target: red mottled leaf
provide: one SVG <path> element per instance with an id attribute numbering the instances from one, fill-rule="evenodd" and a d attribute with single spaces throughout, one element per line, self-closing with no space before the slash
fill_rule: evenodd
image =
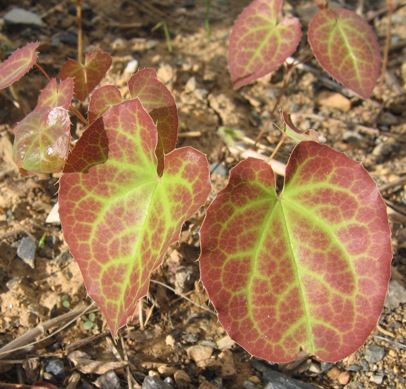
<path id="1" fill-rule="evenodd" d="M 63 173 L 60 181 L 59 200 L 59 210 L 65 238 L 73 255 L 79 264 L 89 294 L 100 307 L 114 336 L 135 312 L 137 301 L 147 293 L 151 272 L 159 266 L 169 245 L 177 240 L 183 221 L 192 215 L 205 201 L 210 191 L 209 169 L 206 157 L 201 153 L 189 147 L 176 150 L 165 156 L 165 171 L 162 177 L 158 177 L 156 153 L 157 133 L 155 124 L 138 99 L 133 99 L 109 108 L 102 117 L 94 122 L 95 128 L 88 137 L 79 140 L 72 152 L 72 156 L 78 152 L 74 170 L 84 170 L 88 173 Z M 83 152 L 89 144 L 96 145 L 98 138 L 101 144 L 96 153 L 107 155 L 105 163 L 92 166 L 83 156 Z"/>
<path id="2" fill-rule="evenodd" d="M 22 173 L 30 174 L 41 173 L 53 173 L 62 171 L 62 169 L 68 154 L 70 145 L 70 124 L 69 113 L 65 108 L 59 107 L 41 107 L 28 114 L 22 121 L 18 123 L 14 130 L 15 139 L 13 146 L 13 158 Z"/>
<path id="3" fill-rule="evenodd" d="M 111 85 L 107 85 L 97 89 L 90 97 L 89 102 L 88 113 L 88 117 L 89 123 L 92 123 L 95 119 L 99 117 L 111 107 L 118 104 L 123 100 L 120 92 L 115 86 Z"/>
<path id="4" fill-rule="evenodd" d="M 42 90 L 35 108 L 36 109 L 47 107 L 61 107 L 67 109 L 69 109 L 73 95 L 73 78 L 68 78 L 60 82 L 58 87 L 57 79 L 53 78 L 49 82 L 46 87 Z"/>
<path id="5" fill-rule="evenodd" d="M 29 71 L 36 62 L 38 57 L 38 53 L 36 51 L 39 45 L 39 42 L 34 42 L 28 44 L 22 48 L 15 50 L 7 60 L 0 64 L 0 89 L 4 89 L 20 79 Z"/>
<path id="6" fill-rule="evenodd" d="M 311 141 L 304 141 L 296 146 L 287 165 L 284 189 L 280 194 L 276 194 L 274 174 L 270 166 L 262 160 L 250 158 L 240 163 L 231 171 L 229 183 L 218 195 L 209 208 L 201 230 L 201 254 L 200 263 L 202 280 L 218 313 L 220 321 L 231 337 L 253 355 L 275 362 L 286 362 L 296 358 L 300 350 L 328 361 L 340 360 L 361 346 L 376 324 L 382 309 L 390 276 L 391 244 L 385 205 L 376 185 L 362 166 L 328 147 Z"/>
<path id="7" fill-rule="evenodd" d="M 90 93 L 101 81 L 110 67 L 112 62 L 111 56 L 107 53 L 100 50 L 96 50 L 85 55 L 85 64 L 83 65 L 73 59 L 69 59 L 62 67 L 59 74 L 59 78 L 63 80 L 69 77 L 74 78 L 74 94 L 79 100 L 84 101 Z"/>
<path id="8" fill-rule="evenodd" d="M 369 24 L 362 18 L 354 12 L 346 9 L 322 9 L 314 16 L 309 26 L 308 37 L 311 47 L 316 58 L 325 71 L 346 87 L 366 99 L 371 95 L 379 75 L 380 63 L 380 48 L 377 38 Z"/>
<path id="9" fill-rule="evenodd" d="M 158 141 L 156 153 L 158 160 L 158 172 L 161 174 L 163 170 L 163 161 L 164 155 L 172 151 L 176 146 L 178 127 L 178 115 L 175 101 L 171 93 L 162 82 L 158 80 L 156 71 L 150 68 L 146 68 L 139 71 L 129 79 L 128 85 L 130 94 L 133 98 L 139 98 L 143 105 L 157 125 L 158 135 Z"/>
<path id="10" fill-rule="evenodd" d="M 282 0 L 254 0 L 239 16 L 236 21 L 231 33 L 229 46 L 228 61 L 232 81 L 234 88 L 239 88 L 277 69 L 296 50 L 301 38 L 301 29 L 299 19 L 289 16 L 285 16 L 278 24 L 278 17 L 280 13 L 282 5 Z"/>

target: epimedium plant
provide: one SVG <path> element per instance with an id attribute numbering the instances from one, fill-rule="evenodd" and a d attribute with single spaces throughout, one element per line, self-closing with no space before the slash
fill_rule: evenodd
<path id="1" fill-rule="evenodd" d="M 294 126 L 287 113 L 281 112 L 285 127 L 281 140 L 289 137 L 297 142 L 287 164 L 283 190 L 277 193 L 274 172 L 267 162 L 253 158 L 243 160 L 231 170 L 229 182 L 210 205 L 201 229 L 201 278 L 222 324 L 231 337 L 251 354 L 275 362 L 294 360 L 300 351 L 331 361 L 342 359 L 360 347 L 376 324 L 382 308 L 390 275 L 391 243 L 385 205 L 375 184 L 361 164 L 318 142 L 315 132 L 302 132 Z M 69 59 L 61 70 L 57 79 L 51 79 L 40 93 L 36 107 L 14 129 L 14 158 L 22 174 L 60 173 L 58 201 L 62 227 L 66 241 L 81 270 L 88 293 L 101 309 L 114 337 L 135 313 L 137 301 L 147 293 L 152 272 L 160 265 L 169 246 L 178 239 L 182 224 L 204 205 L 210 192 L 210 177 L 206 155 L 190 147 L 176 148 L 178 120 L 175 102 L 170 92 L 158 79 L 153 69 L 141 69 L 128 80 L 129 97 L 124 98 L 114 85 L 98 86 L 111 64 L 111 56 L 97 49 L 86 56 L 84 64 Z M 240 87 L 275 69 L 294 51 L 300 38 L 299 24 L 292 17 L 277 23 L 281 4 L 279 0 L 255 0 L 239 17 L 231 34 L 229 64 L 234 87 Z M 322 66 L 340 81 L 343 72 L 348 75 L 355 69 L 356 80 L 363 84 L 362 62 L 374 63 L 376 53 L 364 50 L 364 38 L 356 40 L 344 39 L 348 57 L 353 66 L 330 59 L 322 51 L 335 52 L 342 44 L 349 23 L 347 12 L 323 8 L 309 30 L 309 40 Z M 37 43 L 31 43 L 12 54 L 0 67 L 0 88 L 10 86 L 38 63 Z M 75 114 L 87 127 L 72 148 L 70 113 Z M 89 97 L 87 119 L 71 105 L 73 97 L 83 102 Z M 373 92 L 369 84 L 359 89 L 353 82 L 349 87 L 361 95 Z M 365 34 L 364 23 L 352 26 L 359 35 Z M 362 52 L 362 61 L 355 61 L 358 52 Z M 266 58 L 270 54 L 278 60 Z"/>

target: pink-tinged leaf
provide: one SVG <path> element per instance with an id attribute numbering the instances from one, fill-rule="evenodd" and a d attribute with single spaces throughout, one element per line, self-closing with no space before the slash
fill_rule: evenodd
<path id="1" fill-rule="evenodd" d="M 32 67 L 36 62 L 38 57 L 38 53 L 36 51 L 39 45 L 39 42 L 34 42 L 28 44 L 22 48 L 18 49 L 11 54 L 9 58 L 0 64 L 0 89 L 3 89 L 11 85 L 23 77 Z"/>
<path id="2" fill-rule="evenodd" d="M 101 81 L 110 67 L 112 62 L 111 56 L 107 53 L 100 50 L 96 50 L 85 55 L 85 64 L 83 65 L 74 60 L 70 59 L 63 65 L 59 74 L 59 78 L 63 80 L 69 77 L 74 78 L 74 94 L 80 101 L 84 101 L 90 93 Z"/>
<path id="3" fill-rule="evenodd" d="M 164 168 L 163 163 L 164 155 L 172 151 L 176 146 L 178 126 L 178 115 L 175 101 L 171 93 L 162 82 L 158 80 L 156 71 L 150 68 L 146 68 L 139 71 L 129 79 L 128 85 L 130 94 L 133 98 L 139 98 L 143 105 L 157 125 L 158 135 L 158 142 L 156 152 L 158 159 L 158 171 L 160 175 Z"/>
<path id="4" fill-rule="evenodd" d="M 285 125 L 285 127 L 282 132 L 286 134 L 286 135 L 297 143 L 308 140 L 313 140 L 311 141 L 319 142 L 318 135 L 317 131 L 311 129 L 303 131 L 298 129 L 293 123 L 290 115 L 281 109 L 280 111 L 281 118 Z"/>
<path id="5" fill-rule="evenodd" d="M 63 173 L 60 181 L 59 200 L 59 211 L 66 241 L 82 272 L 88 293 L 100 307 L 114 336 L 135 312 L 137 301 L 147 293 L 151 272 L 159 266 L 169 245 L 177 240 L 183 222 L 195 212 L 205 201 L 210 191 L 209 169 L 206 157 L 201 153 L 191 148 L 178 149 L 165 156 L 165 171 L 162 177 L 158 177 L 155 151 L 157 140 L 157 132 L 155 124 L 138 99 L 132 99 L 112 107 L 92 124 L 96 126 L 81 146 L 82 138 L 76 144 L 71 155 L 78 154 L 73 171 L 82 169 L 87 173 Z M 83 154 L 89 144 L 96 145 L 100 141 L 101 145 L 97 148 L 93 147 L 95 153 L 107 156 L 105 163 L 92 166 L 93 159 L 86 160 Z"/>
<path id="6" fill-rule="evenodd" d="M 285 16 L 278 24 L 278 19 L 282 5 L 282 0 L 254 0 L 239 16 L 236 21 L 231 33 L 229 46 L 228 61 L 232 81 L 234 88 L 239 88 L 277 69 L 288 57 L 294 53 L 300 41 L 302 35 L 299 19 L 289 16 Z"/>
<path id="7" fill-rule="evenodd" d="M 107 85 L 97 89 L 89 98 L 88 117 L 89 123 L 92 123 L 95 119 L 99 117 L 104 113 L 111 107 L 118 104 L 123 100 L 120 92 L 115 86 L 111 85 Z"/>
<path id="8" fill-rule="evenodd" d="M 250 158 L 240 163 L 231 171 L 229 183 L 220 193 L 208 209 L 201 231 L 201 277 L 222 324 L 231 337 L 251 354 L 275 362 L 286 362 L 296 358 L 300 350 L 328 361 L 340 360 L 361 346 L 376 324 L 382 309 L 390 276 L 391 244 L 385 205 L 375 184 L 363 167 L 343 154 L 311 141 L 304 141 L 296 146 L 287 165 L 284 189 L 280 194 L 276 194 L 274 174 L 270 166 L 262 160 Z"/>
<path id="9" fill-rule="evenodd" d="M 36 109 L 47 107 L 61 107 L 67 109 L 69 109 L 73 95 L 73 78 L 68 78 L 62 81 L 61 80 L 58 86 L 57 80 L 54 78 L 49 81 L 46 87 L 42 90 L 37 102 Z"/>
<path id="10" fill-rule="evenodd" d="M 15 139 L 13 146 L 13 158 L 22 173 L 35 174 L 53 173 L 62 171 L 66 159 L 69 152 L 70 142 L 70 120 L 68 111 L 64 108 L 60 107 L 43 107 L 33 111 L 17 124 L 14 130 Z"/>
<path id="11" fill-rule="evenodd" d="M 354 12 L 346 9 L 322 9 L 314 16 L 309 26 L 308 37 L 311 47 L 316 58 L 325 71 L 346 87 L 364 98 L 368 98 L 372 93 L 379 75 L 381 60 L 378 40 L 371 27 L 367 22 Z"/>

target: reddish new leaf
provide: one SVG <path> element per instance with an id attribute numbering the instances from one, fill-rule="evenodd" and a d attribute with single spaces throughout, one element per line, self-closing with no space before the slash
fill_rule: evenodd
<path id="1" fill-rule="evenodd" d="M 140 99 L 143 105 L 157 125 L 158 135 L 158 142 L 156 152 L 158 159 L 158 172 L 161 174 L 164 168 L 163 163 L 164 154 L 171 152 L 176 146 L 178 126 L 178 115 L 175 101 L 171 93 L 162 82 L 158 80 L 156 71 L 150 68 L 146 68 L 139 71 L 131 77 L 128 83 L 129 90 L 132 97 L 136 97 Z"/>
<path id="2" fill-rule="evenodd" d="M 107 85 L 97 89 L 90 97 L 89 102 L 88 113 L 88 117 L 89 123 L 92 123 L 95 119 L 99 117 L 104 113 L 111 107 L 118 104 L 123 100 L 120 92 L 115 86 L 111 85 Z"/>
<path id="3" fill-rule="evenodd" d="M 72 78 L 68 78 L 60 82 L 58 86 L 57 80 L 54 78 L 49 81 L 46 87 L 42 90 L 40 95 L 35 109 L 47 107 L 61 107 L 67 109 L 69 109 L 73 95 L 73 82 Z"/>
<path id="4" fill-rule="evenodd" d="M 296 50 L 301 38 L 301 29 L 299 19 L 289 16 L 285 17 L 278 24 L 278 17 L 280 13 L 282 5 L 282 0 L 255 0 L 239 15 L 231 32 L 228 59 L 228 63 L 234 88 L 239 88 L 275 70 Z"/>
<path id="5" fill-rule="evenodd" d="M 70 124 L 69 113 L 65 108 L 59 107 L 42 107 L 35 110 L 25 117 L 22 121 L 18 123 L 14 130 L 15 139 L 13 146 L 13 158 L 22 173 L 28 174 L 43 173 L 51 173 L 60 172 L 63 167 L 69 151 L 70 143 Z"/>
<path id="6" fill-rule="evenodd" d="M 251 158 L 240 163 L 231 171 L 229 183 L 220 193 L 209 208 L 201 230 L 201 278 L 218 313 L 219 320 L 232 338 L 253 355 L 275 362 L 286 362 L 294 359 L 301 350 L 327 361 L 336 361 L 345 357 L 361 346 L 376 324 L 382 309 L 390 276 L 391 244 L 385 205 L 375 184 L 361 165 L 326 146 L 307 140 L 295 147 L 287 166 L 284 190 L 278 195 L 275 190 L 275 179 L 271 167 L 263 161 Z"/>
<path id="7" fill-rule="evenodd" d="M 83 65 L 74 60 L 70 59 L 63 65 L 58 77 L 63 80 L 69 77 L 74 78 L 74 94 L 79 100 L 84 101 L 90 93 L 101 81 L 110 67 L 112 62 L 111 56 L 107 53 L 100 50 L 97 50 L 85 55 L 85 64 Z"/>
<path id="8" fill-rule="evenodd" d="M 380 63 L 380 47 L 376 36 L 368 23 L 354 12 L 346 9 L 322 9 L 314 16 L 309 26 L 308 37 L 311 47 L 316 58 L 325 71 L 346 87 L 366 99 L 371 95 L 379 75 Z"/>
<path id="9" fill-rule="evenodd" d="M 0 89 L 3 89 L 11 85 L 17 81 L 25 75 L 32 67 L 36 62 L 38 57 L 38 53 L 36 51 L 39 45 L 39 42 L 34 42 L 28 44 L 22 48 L 16 50 L 7 60 L 0 64 Z"/>
<path id="10" fill-rule="evenodd" d="M 59 210 L 65 238 L 73 255 L 78 262 L 89 294 L 100 307 L 114 336 L 135 312 L 137 301 L 147 293 L 151 272 L 159 266 L 169 245 L 177 240 L 183 221 L 192 215 L 205 201 L 210 191 L 209 169 L 205 156 L 192 148 L 178 149 L 165 156 L 165 170 L 162 177 L 158 177 L 155 151 L 157 140 L 157 132 L 155 124 L 138 99 L 132 99 L 112 107 L 93 123 L 91 131 L 77 142 L 70 158 L 72 171 L 82 171 L 86 173 L 63 173 L 60 181 L 59 200 Z M 100 162 L 104 155 L 106 162 L 94 165 L 95 161 Z M 85 152 L 90 144 L 92 150 L 88 156 Z"/>

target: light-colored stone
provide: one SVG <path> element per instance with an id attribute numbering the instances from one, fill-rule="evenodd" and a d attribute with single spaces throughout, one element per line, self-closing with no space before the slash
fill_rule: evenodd
<path id="1" fill-rule="evenodd" d="M 341 110 L 345 112 L 351 109 L 351 102 L 349 99 L 338 93 L 329 91 L 322 91 L 317 95 L 316 100 L 319 105 L 320 105 L 332 108 L 336 108 Z"/>

